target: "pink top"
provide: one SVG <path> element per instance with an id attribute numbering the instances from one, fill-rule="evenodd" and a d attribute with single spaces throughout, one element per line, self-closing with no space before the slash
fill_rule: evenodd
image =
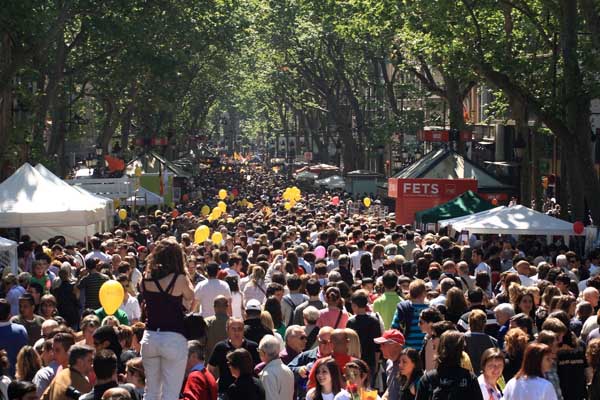
<path id="1" fill-rule="evenodd" d="M 316 325 L 320 328 L 327 326 L 331 327 L 335 329 L 340 329 L 345 328 L 349 317 L 348 313 L 344 309 L 340 318 L 340 314 L 340 309 L 336 308 L 331 309 L 327 308 L 320 310 L 320 316 L 316 323 Z M 336 327 L 336 325 L 339 316 L 339 321 Z"/>

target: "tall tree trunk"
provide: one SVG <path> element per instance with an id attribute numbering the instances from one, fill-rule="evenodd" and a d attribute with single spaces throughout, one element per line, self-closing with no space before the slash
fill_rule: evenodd
<path id="1" fill-rule="evenodd" d="M 12 129 L 12 106 L 13 102 L 12 95 L 12 79 L 10 82 L 6 82 L 0 89 L 0 181 L 3 179 L 2 173 L 5 169 L 3 164 L 7 161 L 6 152 L 10 134 Z M 11 64 L 11 58 L 12 42 L 7 32 L 2 35 L 0 45 L 0 70 L 4 70 L 6 65 Z"/>
<path id="2" fill-rule="evenodd" d="M 578 49 L 578 36 L 577 25 L 578 17 L 577 2 L 569 0 L 561 0 L 560 4 L 562 16 L 561 21 L 561 43 L 564 66 L 564 74 L 566 123 L 573 139 L 565 142 L 569 159 L 568 167 L 572 172 L 568 173 L 570 181 L 574 180 L 571 190 L 571 201 L 574 217 L 578 220 L 587 221 L 585 202 L 591 208 L 594 222 L 600 222 L 600 187 L 597 175 L 595 173 L 591 153 L 592 145 L 590 135 L 590 98 L 583 86 L 583 80 L 579 66 Z"/>
<path id="3" fill-rule="evenodd" d="M 464 130 L 465 126 L 464 113 L 464 106 L 463 104 L 465 96 L 461 87 L 461 82 L 456 78 L 447 73 L 443 73 L 445 88 L 445 97 L 448 103 L 450 129 L 455 129 L 459 131 Z M 458 138 L 456 150 L 460 155 L 465 155 L 466 149 L 465 143 Z"/>

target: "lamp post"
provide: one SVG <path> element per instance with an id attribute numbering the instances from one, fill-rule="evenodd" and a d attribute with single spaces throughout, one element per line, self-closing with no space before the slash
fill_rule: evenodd
<path id="1" fill-rule="evenodd" d="M 98 144 L 95 148 L 96 162 L 96 167 L 94 173 L 95 176 L 102 177 L 103 175 L 103 158 L 102 160 L 103 151 L 102 147 Z"/>
<path id="2" fill-rule="evenodd" d="M 525 189 L 522 179 L 524 175 L 522 169 L 525 168 L 522 164 L 523 159 L 525 150 L 527 146 L 527 144 L 520 133 L 515 141 L 513 145 L 514 160 L 521 164 L 517 171 L 518 176 L 517 177 L 517 182 L 519 182 L 519 191 L 520 201 L 522 202 L 524 201 Z"/>
<path id="3" fill-rule="evenodd" d="M 378 170 L 380 170 L 376 172 L 382 172 L 385 176 L 384 163 L 384 154 L 385 148 L 383 145 L 379 145 L 377 148 L 378 160 Z"/>

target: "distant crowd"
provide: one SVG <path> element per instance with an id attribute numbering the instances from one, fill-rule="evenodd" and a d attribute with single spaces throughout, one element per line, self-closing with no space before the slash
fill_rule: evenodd
<path id="1" fill-rule="evenodd" d="M 557 400 L 600 399 L 600 248 L 580 255 L 563 244 L 546 243 L 546 238 L 483 235 L 462 246 L 455 238 L 396 224 L 393 217 L 371 212 L 365 205 L 348 207 L 348 195 L 300 188 L 294 200 L 283 199 L 285 190 L 297 184 L 260 165 L 235 165 L 225 168 L 215 167 L 193 180 L 204 198 L 144 215 L 129 215 L 111 232 L 100 232 L 86 241 L 70 243 L 59 235 L 40 242 L 24 235 L 19 239 L 19 272 L 3 271 L 0 293 L 0 399 L 7 399 L 288 400 L 404 400 L 408 399 Z M 122 304 L 113 314 L 105 311 L 99 290 L 110 279 L 119 283 L 124 293 Z M 202 208 L 214 209 L 222 200 L 225 211 L 207 214 Z M 207 227 L 211 234 L 198 241 Z"/>

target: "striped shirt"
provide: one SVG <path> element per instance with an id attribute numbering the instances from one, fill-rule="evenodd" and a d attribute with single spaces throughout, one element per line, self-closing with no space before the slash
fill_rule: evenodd
<path id="1" fill-rule="evenodd" d="M 85 299 L 85 308 L 96 309 L 100 308 L 101 306 L 99 299 L 99 294 L 100 288 L 109 278 L 105 275 L 95 271 L 82 278 L 78 286 L 80 290 L 84 293 Z"/>
<path id="2" fill-rule="evenodd" d="M 428 308 L 428 304 L 420 304 L 412 303 L 413 310 L 410 327 L 408 331 L 408 336 L 404 339 L 406 340 L 405 347 L 413 348 L 417 350 L 421 350 L 421 349 L 425 335 L 421 330 L 419 326 L 419 319 L 421 311 Z"/>

